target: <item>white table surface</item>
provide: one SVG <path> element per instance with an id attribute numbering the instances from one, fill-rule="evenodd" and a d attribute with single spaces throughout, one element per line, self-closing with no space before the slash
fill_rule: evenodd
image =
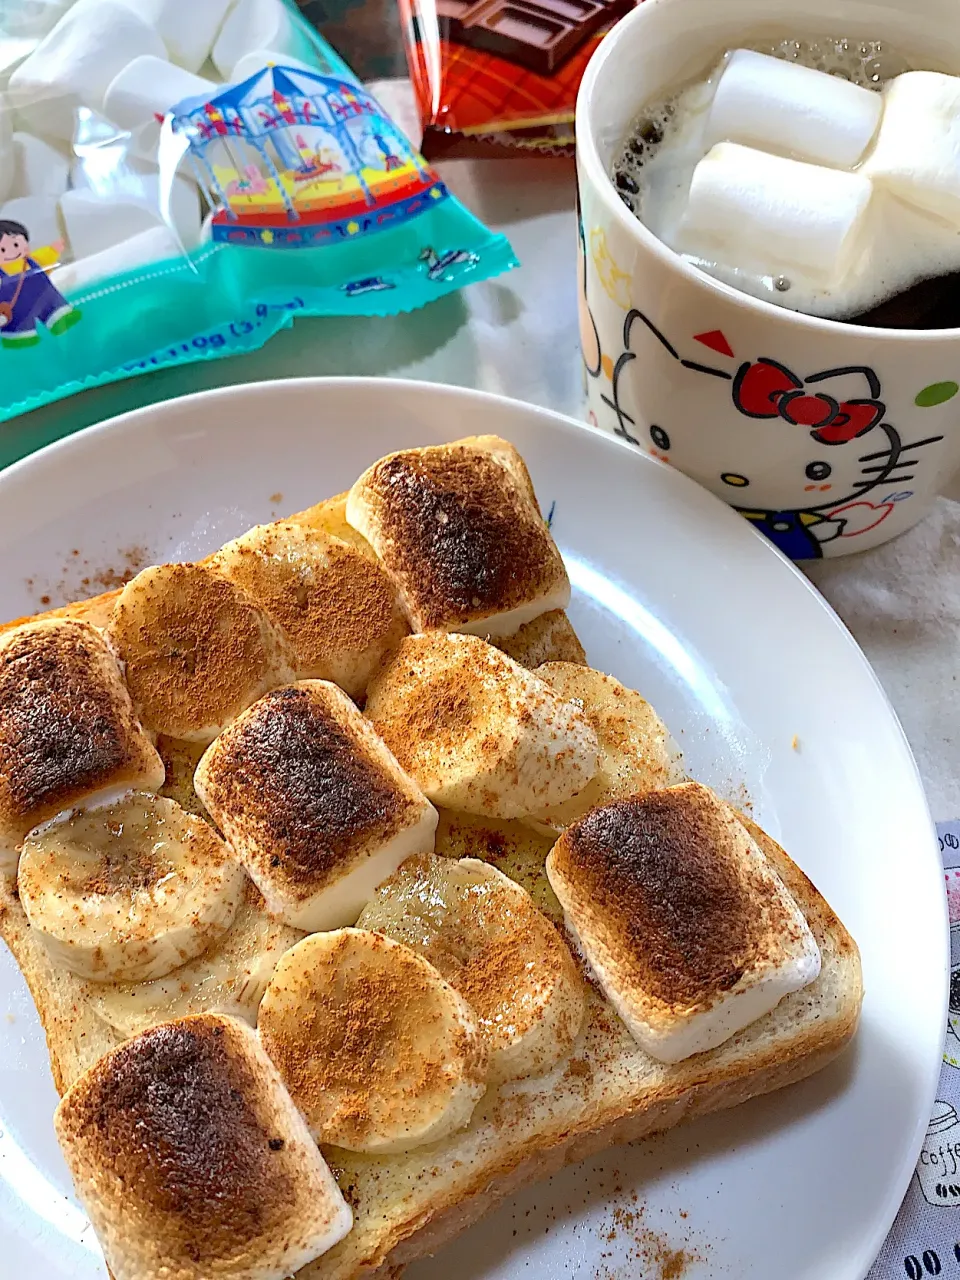
<path id="1" fill-rule="evenodd" d="M 471 386 L 527 400 L 578 417 L 582 411 L 582 383 L 576 312 L 574 174 L 572 160 L 450 161 L 438 166 L 451 189 L 488 225 L 508 235 L 522 266 L 499 279 L 474 285 L 421 311 L 393 318 L 301 319 L 254 355 L 163 370 L 83 394 L 39 410 L 25 419 L 38 446 L 62 434 L 65 417 L 74 430 L 152 402 L 226 384 L 305 375 L 391 375 Z M 815 565 L 811 575 L 854 631 L 876 668 L 908 732 L 936 819 L 960 817 L 960 663 L 960 509 L 943 504 L 937 526 L 907 534 L 896 546 L 911 548 L 911 555 L 885 548 Z M 948 497 L 960 501 L 960 473 L 948 488 Z M 876 579 L 882 584 L 880 611 L 870 590 Z M 918 582 L 929 599 L 917 600 Z"/>

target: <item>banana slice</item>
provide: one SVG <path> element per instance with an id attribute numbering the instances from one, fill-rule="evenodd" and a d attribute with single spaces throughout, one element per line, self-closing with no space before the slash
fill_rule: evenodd
<path id="1" fill-rule="evenodd" d="M 472 1007 L 489 1051 L 489 1083 L 541 1075 L 569 1055 L 585 1017 L 585 991 L 574 960 L 556 928 L 542 914 L 525 891 L 497 869 L 471 857 L 459 861 L 425 854 L 408 860 L 379 890 L 358 919 L 358 927 L 382 932 L 423 955 Z"/>
<path id="2" fill-rule="evenodd" d="M 126 681 L 142 723 L 157 733 L 186 740 L 211 741 L 227 723 L 269 689 L 293 679 L 295 659 L 288 641 L 267 615 L 242 589 L 209 567 L 197 564 L 168 564 L 147 568 L 123 588 L 107 632 L 125 668 Z"/>
<path id="3" fill-rule="evenodd" d="M 378 933 L 350 928 L 307 936 L 282 958 L 259 1007 L 258 1027 L 262 1041 L 318 1142 L 375 1154 L 404 1151 L 437 1141 L 466 1126 L 486 1086 L 486 1050 L 471 1009 L 430 963 L 405 946 Z"/>
<path id="4" fill-rule="evenodd" d="M 305 935 L 300 931 L 272 919 L 266 914 L 263 897 L 248 879 L 233 923 L 222 938 L 201 955 L 163 977 L 147 982 L 87 983 L 87 996 L 99 1017 L 126 1038 L 165 1021 L 194 1014 L 214 1012 L 238 1016 L 255 1025 L 258 1005 L 281 956 Z"/>
<path id="5" fill-rule="evenodd" d="M 525 817 L 567 800 L 584 790 L 597 769 L 597 738 L 582 708 L 565 700 L 532 673 L 478 637 L 438 631 L 406 637 L 370 685 L 365 713 L 405 770 L 436 805 L 501 818 Z"/>
<path id="6" fill-rule="evenodd" d="M 308 529 L 316 530 L 336 537 L 352 546 L 370 559 L 379 562 L 375 552 L 367 540 L 349 524 L 346 518 L 346 510 L 348 491 L 333 496 L 303 511 L 290 516 L 290 521 Z"/>
<path id="7" fill-rule="evenodd" d="M 232 925 L 221 939 L 200 955 L 165 976 L 148 982 L 87 983 L 87 995 L 98 1016 L 124 1036 L 132 1036 L 166 1020 L 199 1013 L 215 1012 L 238 1016 L 254 1024 L 259 1003 L 281 956 L 304 936 L 302 932 L 271 919 L 266 913 L 262 896 L 250 880 L 244 883 L 242 898 Z"/>
<path id="8" fill-rule="evenodd" d="M 563 662 L 552 662 L 536 667 L 535 675 L 549 685 L 559 697 L 580 706 L 596 733 L 599 746 L 598 770 L 592 780 L 573 798 L 541 810 L 529 821 L 539 830 L 553 834 L 561 832 L 595 806 L 624 796 L 663 789 L 685 781 L 679 749 L 653 708 L 635 691 L 627 688 L 614 678 L 586 666 Z"/>
<path id="9" fill-rule="evenodd" d="M 252 597 L 283 630 L 295 649 L 298 678 L 330 679 L 354 699 L 362 697 L 371 676 L 387 652 L 409 631 L 396 594 L 383 567 L 337 537 L 287 521 L 258 526 L 223 547 L 211 562 Z"/>
<path id="10" fill-rule="evenodd" d="M 36 830 L 25 840 L 18 870 L 18 892 L 30 926 L 40 934 L 53 957 L 73 972 L 90 979 L 144 981 L 163 976 L 197 955 L 228 930 L 243 892 L 244 872 L 210 826 L 171 800 L 147 794 L 136 794 L 113 805 L 86 812 Z"/>

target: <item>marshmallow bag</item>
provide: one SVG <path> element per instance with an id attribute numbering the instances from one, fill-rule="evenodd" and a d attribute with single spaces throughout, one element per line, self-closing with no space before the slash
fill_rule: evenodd
<path id="1" fill-rule="evenodd" d="M 78 390 L 174 363 L 228 355 L 258 348 L 298 315 L 382 315 L 404 312 L 516 265 L 510 247 L 463 208 L 339 57 L 285 0 L 0 0 L 0 421 Z M 0 444 L 0 462 L 8 462 L 29 448 L 9 434 Z"/>

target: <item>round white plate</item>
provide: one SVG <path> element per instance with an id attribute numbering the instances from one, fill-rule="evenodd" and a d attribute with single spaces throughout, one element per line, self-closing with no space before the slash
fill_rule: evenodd
<path id="1" fill-rule="evenodd" d="M 855 1045 L 837 1063 L 804 1084 L 634 1147 L 610 1151 L 511 1201 L 437 1255 L 410 1268 L 408 1280 L 555 1280 L 722 1276 L 793 1280 L 860 1280 L 878 1250 L 911 1177 L 939 1076 L 948 968 L 946 917 L 938 852 L 916 769 L 894 714 L 861 653 L 834 614 L 797 571 L 723 504 L 680 475 L 612 439 L 547 411 L 476 393 L 395 380 L 296 380 L 235 388 L 158 405 L 85 431 L 0 475 L 0 617 L 21 616 L 87 593 L 131 564 L 199 556 L 254 524 L 302 508 L 347 487 L 364 467 L 387 451 L 485 432 L 502 433 L 524 453 L 575 585 L 571 615 L 593 664 L 644 692 L 677 736 L 692 774 L 753 811 L 830 900 L 861 946 L 867 994 Z M 55 1099 L 39 1022 L 15 965 L 4 950 L 0 962 L 0 1273 L 54 1280 L 92 1280 L 106 1275 L 93 1234 L 73 1195 L 51 1128 Z"/>

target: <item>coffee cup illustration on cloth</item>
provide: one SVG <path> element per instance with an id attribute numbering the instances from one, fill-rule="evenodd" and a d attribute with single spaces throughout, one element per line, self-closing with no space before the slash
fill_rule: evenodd
<path id="1" fill-rule="evenodd" d="M 935 1104 L 917 1167 L 917 1175 L 924 1198 L 932 1205 L 960 1205 L 960 1120 L 954 1107 L 946 1101 L 938 1100 Z"/>
<path id="2" fill-rule="evenodd" d="M 850 0 L 839 32 L 835 6 L 824 0 L 798 7 L 777 0 L 732 0 L 719 7 L 700 0 L 646 0 L 603 41 L 588 68 L 577 103 L 580 328 L 589 416 L 593 422 L 690 475 L 732 505 L 789 557 L 800 560 L 864 550 L 904 531 L 923 516 L 960 461 L 960 246 L 960 184 L 941 178 L 937 111 L 960 113 L 960 40 L 949 0 L 920 0 L 908 31 L 896 0 Z M 923 32 L 927 32 L 930 64 L 958 74 L 924 71 Z M 773 18 L 789 39 L 763 37 Z"/>

